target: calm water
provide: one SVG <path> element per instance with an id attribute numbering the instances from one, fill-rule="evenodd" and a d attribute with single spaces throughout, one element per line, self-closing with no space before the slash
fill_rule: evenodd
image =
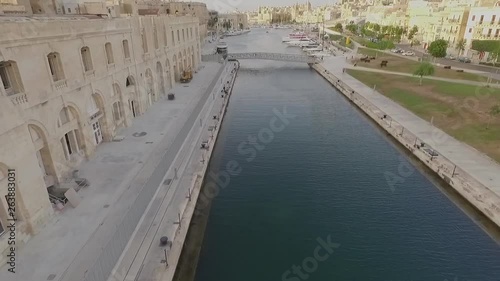
<path id="1" fill-rule="evenodd" d="M 411 281 L 475 280 L 480 281 L 500 281 L 500 247 L 491 238 L 417 170 L 391 189 L 385 177 L 387 173 L 398 173 L 398 165 L 412 166 L 390 142 L 363 116 L 341 97 L 339 93 L 305 65 L 259 61 L 245 61 L 242 65 L 216 151 L 217 157 L 213 169 L 225 169 L 229 161 L 239 162 L 241 174 L 230 177 L 230 182 L 213 201 L 212 207 L 196 276 L 196 281 L 254 281 L 291 280 L 386 281 L 390 280 Z M 299 52 L 281 45 L 281 37 L 286 33 L 254 31 L 247 35 L 227 39 L 230 51 L 237 52 L 254 51 Z M 276 119 L 273 110 L 283 111 L 285 105 L 287 113 L 295 115 L 283 129 L 269 137 L 270 129 L 283 125 L 277 121 L 272 128 L 269 121 Z M 328 238 L 339 246 L 328 252 L 320 246 L 319 238 L 327 242 Z M 259 136 L 259 131 L 265 144 L 257 138 L 256 147 L 247 143 L 249 137 Z"/>

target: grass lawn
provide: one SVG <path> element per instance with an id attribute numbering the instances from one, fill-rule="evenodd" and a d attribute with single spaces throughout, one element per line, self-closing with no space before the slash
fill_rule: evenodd
<path id="1" fill-rule="evenodd" d="M 369 56 L 375 56 L 377 59 L 369 63 L 362 62 L 358 62 L 358 66 L 380 69 L 380 60 L 388 60 L 388 66 L 382 69 L 389 71 L 400 72 L 413 74 L 413 72 L 419 67 L 419 62 L 411 59 L 404 58 L 376 50 L 372 49 L 363 48 L 359 48 L 358 53 Z M 457 72 L 453 69 L 445 69 L 441 67 L 435 66 L 435 72 L 433 76 L 445 78 L 465 80 L 480 82 L 486 82 L 488 78 L 483 76 L 472 73 L 462 72 Z"/>
<path id="2" fill-rule="evenodd" d="M 488 113 L 492 106 L 500 103 L 500 89 L 482 87 L 436 80 L 424 79 L 422 87 L 418 83 L 419 79 L 415 77 L 409 77 L 349 69 L 347 73 L 370 87 L 376 86 L 378 91 L 413 112 L 420 117 L 429 121 L 433 118 L 433 123 L 438 127 L 452 136 L 474 147 L 500 162 L 500 115 L 492 116 Z"/>

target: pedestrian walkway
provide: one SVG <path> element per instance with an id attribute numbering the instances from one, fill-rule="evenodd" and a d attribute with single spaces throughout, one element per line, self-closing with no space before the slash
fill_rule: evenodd
<path id="1" fill-rule="evenodd" d="M 499 88 L 500 88 L 500 84 L 496 84 L 492 83 L 488 84 L 485 82 L 479 82 L 467 80 L 446 78 L 433 76 L 425 76 L 424 79 L 433 80 L 445 81 L 448 82 L 465 84 L 479 86 L 484 86 L 488 85 L 492 87 Z M 411 77 L 419 77 L 408 73 L 397 72 L 371 68 L 365 67 L 356 66 L 356 67 L 349 65 L 350 66 L 346 68 L 357 70 L 360 70 L 372 72 L 383 73 L 394 75 L 397 75 Z"/>
<path id="2" fill-rule="evenodd" d="M 220 96 L 220 92 L 236 73 L 232 69 L 235 64 L 228 64 L 226 70 L 223 74 L 220 81 L 213 90 L 204 109 L 200 113 L 200 120 L 205 120 L 192 128 L 180 150 L 174 166 L 180 168 L 173 173 L 169 171 L 160 182 L 170 178 L 170 184 L 163 184 L 153 199 L 151 205 L 145 213 L 136 233 L 130 242 L 113 274 L 109 281 L 146 280 L 171 280 L 161 278 L 162 275 L 173 275 L 177 261 L 180 256 L 182 248 L 167 248 L 168 268 L 159 262 L 165 259 L 164 248 L 156 246 L 161 237 L 165 236 L 175 243 L 184 244 L 184 238 L 180 233 L 183 229 L 186 233 L 190 218 L 183 216 L 190 201 L 189 196 L 199 190 L 194 190 L 194 182 L 202 180 L 203 171 L 208 165 L 209 159 L 208 150 L 200 148 L 202 141 L 210 140 L 208 144 L 212 150 L 215 140 L 213 136 L 215 129 L 211 126 L 220 125 L 220 119 L 213 120 L 212 116 L 220 117 L 227 99 Z M 191 205 L 195 206 L 194 199 Z"/>
<path id="3" fill-rule="evenodd" d="M 331 57 L 326 59 L 322 64 L 329 72 L 338 77 L 353 90 L 366 99 L 404 127 L 417 136 L 420 140 L 429 145 L 472 177 L 481 184 L 500 196 L 500 165 L 496 162 L 484 154 L 466 144 L 459 141 L 447 135 L 442 131 L 434 126 L 430 123 L 422 119 L 400 105 L 357 80 L 346 73 L 343 73 L 343 68 L 349 67 L 345 57 Z"/>
<path id="4" fill-rule="evenodd" d="M 182 144 L 175 141 L 179 134 L 187 134 L 185 127 L 188 120 L 192 121 L 191 115 L 197 115 L 202 108 L 198 106 L 203 94 L 214 78 L 221 66 L 217 63 L 205 63 L 189 85 L 176 85 L 171 92 L 175 93 L 176 99 L 172 101 L 163 97 L 141 116 L 134 119 L 130 127 L 122 129 L 118 134 L 126 138 L 120 142 L 102 143 L 93 156 L 79 167 L 80 176 L 88 179 L 91 185 L 77 194 L 83 199 L 76 208 L 67 207 L 60 213 L 56 213 L 53 219 L 18 252 L 16 274 L 9 273 L 4 267 L 0 272 L 0 281 L 30 281 L 63 280 L 80 281 L 71 277 L 73 273 L 85 273 L 94 262 L 111 235 L 133 204 L 165 153 L 171 150 L 176 154 Z"/>

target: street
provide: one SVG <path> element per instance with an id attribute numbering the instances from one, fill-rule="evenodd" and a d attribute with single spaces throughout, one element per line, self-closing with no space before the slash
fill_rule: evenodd
<path id="1" fill-rule="evenodd" d="M 434 60 L 436 64 L 437 63 L 445 65 L 449 65 L 453 67 L 485 72 L 493 74 L 494 75 L 484 75 L 492 78 L 500 78 L 499 72 L 497 68 L 470 63 L 464 63 L 454 60 L 443 58 L 438 58 Z M 396 44 L 396 47 L 402 49 L 406 51 L 413 51 L 416 57 L 430 57 L 430 55 L 414 47 L 410 47 L 410 45 L 406 44 Z"/>

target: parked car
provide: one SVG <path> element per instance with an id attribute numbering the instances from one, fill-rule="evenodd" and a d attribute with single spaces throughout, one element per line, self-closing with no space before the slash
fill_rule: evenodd
<path id="1" fill-rule="evenodd" d="M 414 52 L 408 51 L 404 52 L 401 54 L 404 56 L 414 56 L 415 55 Z"/>
<path id="2" fill-rule="evenodd" d="M 456 60 L 456 57 L 452 55 L 448 55 L 447 54 L 446 59 L 452 60 Z"/>
<path id="3" fill-rule="evenodd" d="M 467 57 L 459 57 L 458 60 L 460 62 L 466 63 L 470 63 L 472 61 Z"/>
<path id="4" fill-rule="evenodd" d="M 401 49 L 397 48 L 393 49 L 392 48 L 391 52 L 396 53 L 401 53 L 405 52 Z"/>

